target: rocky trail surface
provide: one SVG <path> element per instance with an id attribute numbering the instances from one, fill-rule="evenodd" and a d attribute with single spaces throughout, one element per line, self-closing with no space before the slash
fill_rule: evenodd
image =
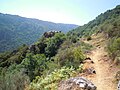
<path id="1" fill-rule="evenodd" d="M 97 73 L 87 78 L 89 79 L 94 83 L 97 88 L 97 90 L 117 90 L 117 84 L 115 82 L 115 77 L 116 73 L 119 69 L 116 65 L 115 66 L 110 58 L 109 58 L 105 48 L 105 41 L 103 40 L 98 40 L 97 38 L 97 40 L 93 38 L 93 40 L 89 42 L 86 43 L 88 43 L 92 45 L 93 46 L 97 46 L 90 52 L 91 53 L 87 56 L 91 58 L 91 59 L 94 63 L 92 66 L 92 68 L 93 66 L 96 72 Z M 102 42 L 102 41 L 104 42 L 99 44 L 97 43 Z"/>
<path id="2" fill-rule="evenodd" d="M 93 65 L 95 69 L 96 73 L 92 79 L 91 77 L 92 82 L 97 86 L 97 90 L 117 90 L 116 87 L 117 87 L 114 83 L 114 79 L 117 69 L 113 66 L 111 64 L 108 57 L 107 56 L 105 50 L 104 52 L 104 48 L 98 48 L 94 50 L 93 50 L 91 55 L 90 56 L 93 61 L 94 61 L 94 65 Z"/>

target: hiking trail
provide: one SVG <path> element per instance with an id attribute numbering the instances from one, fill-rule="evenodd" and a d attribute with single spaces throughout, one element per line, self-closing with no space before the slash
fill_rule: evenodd
<path id="1" fill-rule="evenodd" d="M 98 45 L 99 40 L 96 41 L 96 39 L 94 41 L 94 39 L 89 42 L 86 42 L 94 46 L 97 46 L 91 51 L 90 51 L 91 53 L 87 56 L 90 57 L 92 59 L 94 63 L 93 66 L 96 72 L 96 74 L 94 74 L 94 76 L 88 78 L 97 86 L 97 90 L 117 90 L 117 86 L 115 82 L 115 75 L 116 73 L 119 69 L 114 65 L 113 64 L 112 60 L 109 59 L 111 58 L 109 58 L 107 53 L 105 49 L 105 44 L 103 43 L 100 45 Z"/>

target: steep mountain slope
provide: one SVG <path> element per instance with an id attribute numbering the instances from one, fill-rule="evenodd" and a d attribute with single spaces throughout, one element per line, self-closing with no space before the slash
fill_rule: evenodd
<path id="1" fill-rule="evenodd" d="M 115 9 L 109 10 L 102 14 L 97 17 L 93 20 L 88 23 L 73 30 L 69 32 L 68 33 L 68 37 L 69 35 L 71 36 L 82 37 L 81 41 L 82 40 L 90 44 L 95 48 L 88 53 L 88 57 L 94 62 L 91 66 L 89 66 L 90 64 L 85 65 L 85 70 L 88 70 L 87 74 L 88 73 L 89 73 L 89 69 L 92 67 L 97 72 L 94 74 L 88 74 L 87 75 L 83 73 L 83 76 L 90 80 L 97 86 L 97 90 L 118 90 L 120 83 L 119 85 L 120 77 L 120 41 L 120 5 L 118 5 Z M 100 37 L 98 36 L 101 35 Z M 82 75 L 81 73 L 80 75 Z M 118 87 L 117 85 L 118 84 Z"/>
<path id="2" fill-rule="evenodd" d="M 94 34 L 96 35 L 100 33 L 103 33 L 105 35 L 107 42 L 106 41 L 107 46 L 108 47 L 106 47 L 110 57 L 117 63 L 118 62 L 120 62 L 120 46 L 119 48 L 120 44 L 120 5 L 117 6 L 113 9 L 112 10 L 108 10 L 104 13 L 100 15 L 93 20 L 89 22 L 89 23 L 79 27 L 67 33 L 69 34 L 67 35 L 74 36 L 83 37 L 81 36 L 87 37 L 88 40 L 92 38 L 89 37 L 93 34 L 94 36 Z"/>
<path id="3" fill-rule="evenodd" d="M 4 14 L 0 13 L 0 52 L 1 52 L 14 49 L 19 46 L 23 44 L 31 44 L 36 41 L 37 41 L 37 40 L 44 32 L 52 30 L 56 30 L 61 31 L 65 33 L 72 29 L 77 27 L 77 25 L 69 24 L 54 23 L 40 20 L 36 19 L 33 19 L 21 17 L 16 15 Z"/>
<path id="4" fill-rule="evenodd" d="M 120 5 L 117 5 L 119 6 L 115 6 L 117 7 L 111 10 L 108 10 L 104 13 L 102 13 L 97 17 L 93 20 L 86 24 L 75 29 L 74 29 L 67 34 L 69 34 L 76 35 L 80 37 L 82 36 L 86 36 L 91 35 L 91 34 L 96 32 L 107 31 L 107 29 L 112 29 L 113 25 L 116 24 L 118 26 L 117 24 L 119 24 L 120 18 Z M 118 33 L 117 31 L 116 35 Z M 105 26 L 104 28 L 102 27 Z"/>
<path id="5" fill-rule="evenodd" d="M 77 28 L 67 33 L 67 35 L 61 32 L 54 32 L 54 34 L 51 32 L 47 32 L 35 43 L 29 46 L 25 45 L 22 46 L 17 49 L 12 51 L 12 52 L 1 53 L 0 56 L 0 90 L 10 90 L 8 89 L 16 90 L 20 89 L 19 90 L 23 89 L 28 90 L 57 90 L 61 86 L 66 87 L 66 89 L 60 88 L 60 90 L 81 90 L 81 88 L 85 88 L 87 90 L 96 90 L 96 89 L 96 88 L 92 89 L 92 87 L 94 83 L 98 90 L 116 90 L 118 82 L 119 81 L 120 81 L 120 49 L 120 6 L 117 6 L 114 10 L 109 10 L 103 14 L 99 15 L 96 19 L 83 26 Z M 88 84 L 84 84 L 84 83 L 82 79 L 82 82 L 78 80 L 79 77 L 83 77 L 91 81 L 93 84 Z M 68 86 L 70 86 L 69 88 L 64 85 L 64 81 L 68 81 Z M 70 83 L 74 80 L 73 85 Z M 73 87 L 77 85 L 80 88 L 76 87 Z M 85 37 L 81 37 L 83 36 L 87 36 L 87 38 Z M 82 85 L 79 84 L 83 83 Z M 78 77 L 77 79 L 75 78 Z"/>

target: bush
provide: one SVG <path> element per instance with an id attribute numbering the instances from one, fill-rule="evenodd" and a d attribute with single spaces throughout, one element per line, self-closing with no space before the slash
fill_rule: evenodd
<path id="1" fill-rule="evenodd" d="M 71 48 L 67 48 L 63 50 L 59 50 L 55 58 L 57 63 L 61 66 L 65 66 L 69 67 L 73 66 L 74 68 L 78 68 L 78 67 L 82 61 L 83 61 L 85 57 L 83 53 L 82 52 L 80 47 L 69 47 Z"/>
<path id="2" fill-rule="evenodd" d="M 46 71 L 47 67 L 47 63 L 46 62 L 47 60 L 44 54 L 40 54 L 32 55 L 31 53 L 29 54 L 28 54 L 26 58 L 23 60 L 21 64 L 23 67 L 24 68 L 26 69 L 26 73 L 30 78 L 31 82 L 35 77 L 36 76 L 41 76 L 43 73 L 45 69 Z"/>
<path id="3" fill-rule="evenodd" d="M 110 40 L 108 46 L 108 51 L 111 58 L 112 56 L 113 61 L 116 57 L 120 57 L 120 38 L 114 38 Z"/>
<path id="4" fill-rule="evenodd" d="M 76 43 L 78 40 L 78 38 L 75 34 L 73 37 L 73 35 L 69 38 L 72 43 Z"/>
<path id="5" fill-rule="evenodd" d="M 18 69 L 16 65 L 11 65 L 8 69 L 8 70 L 4 72 L 3 69 L 1 74 L 0 72 L 0 90 L 24 90 L 27 86 L 28 88 L 29 83 L 30 85 L 29 77 L 25 74 L 24 73 L 24 69 Z"/>
<path id="6" fill-rule="evenodd" d="M 57 49 L 58 49 L 65 39 L 66 38 L 64 34 L 62 33 L 56 33 L 54 37 L 48 39 L 47 43 L 47 47 L 45 48 L 45 52 L 48 57 L 52 57 L 53 56 L 57 53 Z"/>
<path id="7" fill-rule="evenodd" d="M 30 90 L 57 90 L 58 83 L 62 80 L 65 79 L 67 79 L 76 75 L 75 69 L 73 67 L 69 68 L 65 67 L 60 68 L 62 69 L 57 69 L 55 70 L 45 77 L 42 78 L 42 77 L 37 76 L 35 80 L 33 80 L 33 81 L 30 85 Z"/>
<path id="8" fill-rule="evenodd" d="M 0 66 L 1 67 L 9 67 L 10 65 L 15 63 L 20 64 L 25 57 L 27 52 L 28 47 L 25 45 L 24 45 L 20 47 L 16 50 L 13 50 L 12 52 L 0 54 L 0 63 L 1 61 Z"/>

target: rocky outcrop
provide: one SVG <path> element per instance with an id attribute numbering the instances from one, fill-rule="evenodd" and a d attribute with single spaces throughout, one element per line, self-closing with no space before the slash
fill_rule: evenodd
<path id="1" fill-rule="evenodd" d="M 36 54 L 40 53 L 44 53 L 44 50 L 47 45 L 43 42 L 38 42 L 40 43 L 30 45 L 29 48 L 28 48 L 30 52 Z M 48 38 L 53 37 L 56 33 L 60 33 L 62 31 L 48 31 L 50 32 L 46 32 L 43 34 L 44 38 Z"/>
<path id="2" fill-rule="evenodd" d="M 40 52 L 40 51 L 37 45 L 33 44 L 29 46 L 29 48 L 30 52 L 36 54 Z"/>
<path id="3" fill-rule="evenodd" d="M 60 33 L 62 31 L 53 31 L 55 30 L 47 32 L 46 32 L 42 35 L 45 35 L 43 36 L 47 38 L 52 37 L 56 34 L 54 33 Z"/>
<path id="4" fill-rule="evenodd" d="M 60 82 L 58 90 L 96 90 L 97 88 L 92 82 L 83 77 L 73 77 L 75 78 L 71 78 L 65 81 L 62 81 Z"/>
<path id="5" fill-rule="evenodd" d="M 33 51 L 35 51 L 35 45 L 34 44 L 29 46 L 29 50 L 32 52 Z"/>

